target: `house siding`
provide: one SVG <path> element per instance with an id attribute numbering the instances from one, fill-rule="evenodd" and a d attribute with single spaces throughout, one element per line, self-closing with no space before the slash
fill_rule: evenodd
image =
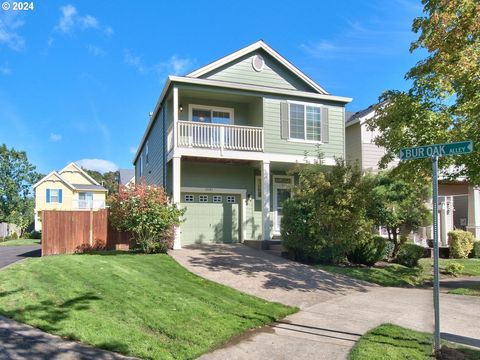
<path id="1" fill-rule="evenodd" d="M 219 69 L 204 75 L 200 78 L 215 80 L 262 86 L 284 89 L 307 91 L 313 91 L 310 87 L 290 72 L 269 55 L 262 51 L 255 51 L 225 65 Z M 252 58 L 258 54 L 264 57 L 265 65 L 262 71 L 257 72 L 252 66 Z"/>
<path id="2" fill-rule="evenodd" d="M 346 152 L 346 161 L 352 164 L 358 163 L 361 168 L 362 164 L 362 153 L 361 134 L 361 130 L 360 123 L 358 123 L 345 128 Z"/>
<path id="3" fill-rule="evenodd" d="M 265 96 L 263 102 L 264 135 L 265 137 L 265 152 L 272 153 L 278 153 L 294 155 L 305 155 L 306 151 L 311 156 L 315 156 L 319 149 L 326 158 L 337 157 L 344 158 L 344 107 L 324 102 L 314 102 L 310 100 L 303 100 L 306 102 L 327 106 L 329 110 L 329 142 L 324 144 L 319 144 L 303 142 L 296 142 L 287 140 L 281 138 L 280 113 L 280 103 L 283 101 L 294 100 L 290 98 L 270 97 Z M 303 101 L 300 99 L 295 99 L 295 101 Z"/>
<path id="4" fill-rule="evenodd" d="M 379 170 L 379 162 L 386 152 L 385 148 L 377 145 L 373 142 L 376 137 L 380 135 L 378 131 L 372 131 L 368 130 L 367 126 L 364 122 L 361 127 L 362 133 L 362 169 L 365 170 L 374 171 L 374 172 Z M 394 160 L 388 164 L 388 168 L 394 167 L 398 164 L 398 160 Z"/>

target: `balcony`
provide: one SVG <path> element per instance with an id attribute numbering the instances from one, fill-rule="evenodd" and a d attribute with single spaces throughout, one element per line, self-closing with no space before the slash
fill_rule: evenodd
<path id="1" fill-rule="evenodd" d="M 85 210 L 96 209 L 104 209 L 105 207 L 105 201 L 101 200 L 73 200 L 73 201 L 72 205 L 73 209 Z"/>
<path id="2" fill-rule="evenodd" d="M 263 128 L 259 127 L 218 124 L 186 121 L 177 121 L 177 131 L 173 132 L 173 126 L 169 127 L 167 138 L 167 146 L 169 151 L 173 149 L 174 143 L 174 136 L 177 135 L 177 147 L 183 147 L 213 149 L 222 151 L 226 150 L 243 151 L 262 152 L 264 149 L 264 137 Z"/>

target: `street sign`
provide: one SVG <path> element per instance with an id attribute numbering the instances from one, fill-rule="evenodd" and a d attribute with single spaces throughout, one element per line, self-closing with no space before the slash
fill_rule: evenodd
<path id="1" fill-rule="evenodd" d="M 473 151 L 473 141 L 463 141 L 461 142 L 450 143 L 444 144 L 439 144 L 408 148 L 402 148 L 400 151 L 400 160 L 409 160 L 425 158 L 440 157 L 454 155 L 458 155 L 470 153 Z"/>
<path id="2" fill-rule="evenodd" d="M 434 341 L 434 350 L 437 355 L 441 349 L 440 328 L 439 279 L 439 266 L 438 215 L 438 158 L 444 156 L 457 155 L 471 153 L 473 150 L 473 141 L 463 141 L 452 143 L 431 145 L 408 148 L 404 148 L 400 150 L 400 160 L 410 160 L 428 158 L 432 158 L 432 199 L 433 207 L 432 211 L 433 221 L 433 247 L 434 267 L 433 271 L 434 279 L 433 283 L 434 317 L 435 322 Z"/>

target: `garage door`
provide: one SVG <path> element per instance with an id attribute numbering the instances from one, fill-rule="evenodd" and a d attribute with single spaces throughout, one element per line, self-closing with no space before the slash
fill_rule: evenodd
<path id="1" fill-rule="evenodd" d="M 184 216 L 185 220 L 181 225 L 181 239 L 182 245 L 209 243 L 233 243 L 239 241 L 239 234 L 240 196 L 233 194 L 213 194 L 191 193 L 182 193 L 182 207 L 187 209 Z"/>

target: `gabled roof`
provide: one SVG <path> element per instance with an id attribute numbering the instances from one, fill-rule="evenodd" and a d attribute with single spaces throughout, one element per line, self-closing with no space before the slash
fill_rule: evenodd
<path id="1" fill-rule="evenodd" d="M 367 108 L 356 112 L 352 114 L 351 112 L 348 117 L 346 113 L 345 120 L 345 126 L 347 127 L 355 124 L 361 121 L 361 119 L 373 112 L 375 112 L 375 109 L 378 104 L 373 104 L 375 105 L 371 105 Z"/>
<path id="2" fill-rule="evenodd" d="M 135 170 L 133 169 L 119 169 L 119 181 L 120 185 L 125 185 L 133 179 L 135 175 Z"/>
<path id="3" fill-rule="evenodd" d="M 90 181 L 95 185 L 99 185 L 101 186 L 98 182 L 89 175 L 80 167 L 73 162 L 72 162 L 67 165 L 61 170 L 60 169 L 59 174 L 61 174 L 70 166 L 72 166 L 88 179 Z"/>
<path id="4" fill-rule="evenodd" d="M 39 185 L 45 181 L 47 181 L 51 176 L 55 176 L 56 177 L 68 187 L 73 190 L 75 190 L 75 187 L 66 180 L 63 178 L 61 176 L 57 171 L 53 171 L 51 172 L 40 180 L 35 184 L 33 185 L 33 189 L 34 189 Z"/>
<path id="5" fill-rule="evenodd" d="M 186 75 L 186 77 L 198 78 L 205 74 L 206 74 L 227 64 L 238 59 L 247 54 L 260 49 L 266 52 L 312 88 L 321 94 L 328 95 L 329 93 L 306 75 L 290 62 L 287 60 L 262 40 L 260 40 L 252 44 L 230 54 L 204 66 Z"/>

